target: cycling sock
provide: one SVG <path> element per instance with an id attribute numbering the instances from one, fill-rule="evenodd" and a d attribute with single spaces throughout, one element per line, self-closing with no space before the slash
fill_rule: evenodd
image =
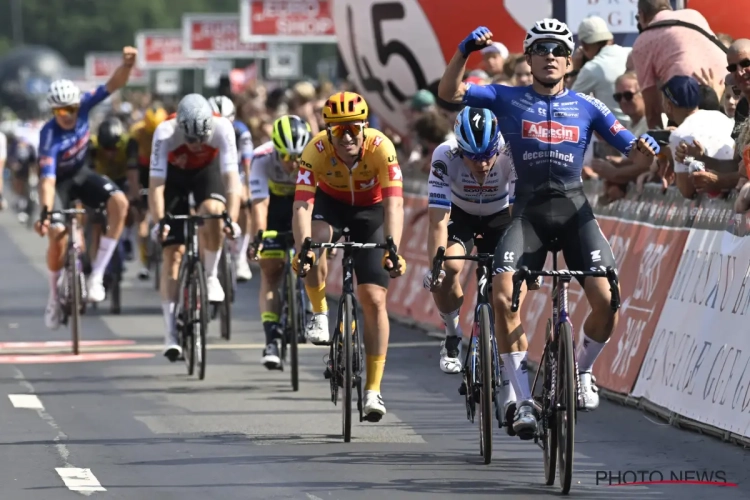
<path id="1" fill-rule="evenodd" d="M 204 262 L 205 270 L 207 277 L 218 277 L 218 267 L 222 250 L 221 248 L 217 251 L 212 251 L 204 250 Z"/>
<path id="2" fill-rule="evenodd" d="M 173 335 L 175 332 L 175 327 L 174 314 L 175 302 L 162 302 L 163 317 L 165 325 L 166 331 L 165 341 L 171 342 L 174 340 Z"/>
<path id="3" fill-rule="evenodd" d="M 456 336 L 462 338 L 463 333 L 460 324 L 460 319 L 459 317 L 460 309 L 458 309 L 449 313 L 444 313 L 440 312 L 440 315 L 443 321 L 445 326 L 446 336 Z"/>
<path id="4" fill-rule="evenodd" d="M 139 250 L 140 260 L 145 268 L 148 264 L 148 248 L 145 239 L 140 239 L 138 246 Z"/>
<path id="5" fill-rule="evenodd" d="M 507 371 L 508 377 L 512 385 L 518 400 L 524 400 L 531 399 L 531 393 L 527 370 L 527 365 L 528 351 L 505 353 L 500 355 L 504 364 L 507 366 Z"/>
<path id="6" fill-rule="evenodd" d="M 305 284 L 305 287 L 312 309 L 315 314 L 324 313 L 328 313 L 328 308 L 325 291 L 325 283 L 323 282 L 317 287 L 311 287 Z"/>
<path id="7" fill-rule="evenodd" d="M 239 246 L 238 244 L 239 250 L 237 254 L 238 257 L 246 258 L 248 249 L 251 242 L 251 234 L 243 234 L 241 242 Z"/>
<path id="8" fill-rule="evenodd" d="M 104 236 L 103 235 L 100 239 L 99 245 L 94 263 L 92 265 L 92 269 L 91 274 L 97 276 L 103 276 L 107 266 L 118 244 L 117 240 Z"/>
<path id="9" fill-rule="evenodd" d="M 502 384 L 500 392 L 501 394 L 501 400 L 502 408 L 504 408 L 507 403 L 517 401 L 516 394 L 513 385 L 510 381 L 509 369 L 509 365 L 505 358 L 509 356 L 507 353 L 500 356 L 504 363 L 500 366 L 500 371 L 502 380 Z"/>
<path id="10" fill-rule="evenodd" d="M 584 334 L 583 342 L 579 346 L 576 354 L 579 372 L 590 372 L 592 369 L 595 361 L 604 347 L 606 343 L 601 343 L 593 340 Z"/>
<path id="11" fill-rule="evenodd" d="M 371 355 L 366 355 L 366 381 L 365 390 L 371 390 L 380 393 L 381 389 L 381 383 L 384 372 L 384 368 L 386 360 L 386 355 L 375 356 Z"/>
<path id="12" fill-rule="evenodd" d="M 275 313 L 271 312 L 261 312 L 261 318 L 264 330 L 266 341 L 266 345 L 277 339 L 279 336 L 278 328 L 279 324 L 279 315 Z"/>
<path id="13" fill-rule="evenodd" d="M 54 271 L 48 269 L 49 276 L 48 274 L 49 280 L 49 291 L 50 295 L 49 296 L 50 302 L 57 300 L 58 296 L 58 282 L 61 272 L 60 270 Z"/>

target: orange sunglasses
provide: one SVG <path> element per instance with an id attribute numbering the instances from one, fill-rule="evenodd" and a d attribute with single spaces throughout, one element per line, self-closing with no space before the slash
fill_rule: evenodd
<path id="1" fill-rule="evenodd" d="M 359 123 L 339 124 L 329 125 L 329 129 L 332 135 L 338 138 L 343 136 L 347 132 L 354 137 L 360 136 L 358 135 L 363 132 L 367 125 L 363 122 Z"/>
<path id="2" fill-rule="evenodd" d="M 55 108 L 52 111 L 55 116 L 68 116 L 76 114 L 79 110 L 79 106 L 65 106 L 67 107 Z"/>

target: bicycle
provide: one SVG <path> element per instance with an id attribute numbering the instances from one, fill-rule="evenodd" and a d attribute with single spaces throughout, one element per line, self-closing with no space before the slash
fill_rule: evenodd
<path id="1" fill-rule="evenodd" d="M 568 289 L 572 277 L 606 277 L 610 286 L 612 311 L 616 312 L 620 306 L 620 298 L 617 271 L 613 268 L 585 271 L 558 270 L 558 249 L 553 252 L 553 270 L 531 271 L 524 265 L 513 274 L 513 289 L 511 309 L 514 313 L 518 310 L 522 282 L 540 276 L 552 276 L 551 296 L 552 304 L 552 317 L 547 320 L 545 347 L 530 391 L 535 395 L 541 372 L 541 396 L 533 396 L 540 408 L 541 429 L 533 439 L 543 449 L 546 485 L 552 485 L 555 481 L 555 469 L 558 464 L 562 494 L 568 494 L 572 480 L 575 427 L 577 411 L 584 408 L 580 392 L 580 383 L 571 323 L 568 312 Z"/>
<path id="2" fill-rule="evenodd" d="M 289 352 L 291 368 L 291 382 L 293 391 L 299 391 L 299 370 L 298 345 L 306 342 L 304 330 L 310 315 L 310 309 L 302 278 L 295 273 L 292 266 L 294 255 L 294 236 L 292 231 L 259 230 L 255 240 L 252 244 L 254 257 L 258 258 L 260 244 L 266 239 L 275 239 L 282 243 L 285 259 L 282 273 L 283 279 L 279 295 L 281 302 L 279 321 L 282 330 L 281 359 L 286 362 L 287 348 Z"/>
<path id="3" fill-rule="evenodd" d="M 440 246 L 434 258 L 432 271 L 433 287 L 438 286 L 439 275 L 444 261 L 451 260 L 477 261 L 476 275 L 478 283 L 477 302 L 475 308 L 475 317 L 470 340 L 470 347 L 467 351 L 463 367 L 463 381 L 458 393 L 465 397 L 468 420 L 473 423 L 476 415 L 476 404 L 479 403 L 480 452 L 485 464 L 491 463 L 492 451 L 492 406 L 495 405 L 495 415 L 501 428 L 504 421 L 501 417 L 502 412 L 497 391 L 501 384 L 501 378 L 498 351 L 494 329 L 494 322 L 491 304 L 491 283 L 494 254 L 482 253 L 475 255 L 445 256 L 445 247 Z"/>
<path id="4" fill-rule="evenodd" d="M 107 296 L 110 301 L 110 313 L 118 315 L 121 313 L 121 285 L 125 259 L 122 239 L 117 242 L 117 247 L 110 260 L 105 271 L 103 282 Z M 93 230 L 93 226 L 98 225 L 101 229 L 99 236 L 100 237 L 106 233 L 107 223 L 106 207 L 103 205 L 88 214 L 91 216 L 90 230 L 92 229 L 90 237 L 94 237 Z"/>
<path id="5" fill-rule="evenodd" d="M 40 221 L 50 220 L 51 223 L 58 222 L 60 218 L 64 218 L 66 234 L 69 236 L 65 252 L 63 272 L 58 282 L 58 298 L 63 315 L 61 323 L 67 325 L 70 318 L 72 342 L 72 351 L 74 355 L 79 355 L 80 323 L 80 315 L 84 314 L 86 309 L 85 300 L 86 295 L 85 280 L 81 258 L 83 248 L 77 216 L 85 214 L 87 210 L 75 208 L 49 211 L 45 205 L 41 210 Z"/>
<path id="6" fill-rule="evenodd" d="M 222 339 L 229 341 L 231 336 L 231 316 L 232 304 L 235 299 L 235 293 L 237 284 L 237 280 L 231 250 L 231 246 L 225 237 L 222 251 L 219 262 L 219 280 L 225 293 L 225 298 L 223 302 L 218 304 L 212 304 L 211 318 L 214 319 L 220 315 L 220 334 Z"/>
<path id="7" fill-rule="evenodd" d="M 185 244 L 186 249 L 179 266 L 178 283 L 182 296 L 177 300 L 174 313 L 176 326 L 189 376 L 193 376 L 197 357 L 198 377 L 201 381 L 205 378 L 206 358 L 206 339 L 208 324 L 209 307 L 207 291 L 206 277 L 199 253 L 197 228 L 203 225 L 206 219 L 223 219 L 225 226 L 231 228 L 232 222 L 226 211 L 221 214 L 197 215 L 173 215 L 167 214 L 161 223 L 162 227 L 172 221 L 184 221 Z"/>
<path id="8" fill-rule="evenodd" d="M 161 245 L 149 237 L 146 237 L 147 264 L 146 266 L 149 271 L 153 273 L 154 282 L 154 288 L 158 291 L 160 287 L 160 277 L 162 253 Z M 149 211 L 148 206 L 143 197 L 149 195 L 149 189 L 139 189 L 140 200 L 138 200 L 138 208 L 142 213 L 146 213 L 149 220 L 147 235 L 151 234 L 152 227 L 159 222 L 151 221 Z M 144 281 L 149 279 L 143 278 Z"/>
<path id="9" fill-rule="evenodd" d="M 354 275 L 354 259 L 359 250 L 383 249 L 388 251 L 388 258 L 394 267 L 398 266 L 397 248 L 391 236 L 386 237 L 386 243 L 356 243 L 350 241 L 350 231 L 345 227 L 342 232 L 345 242 L 331 243 L 314 243 L 308 236 L 303 243 L 300 256 L 300 277 L 304 277 L 303 265 L 312 265 L 306 254 L 312 249 L 343 249 L 343 282 L 342 293 L 338 303 L 337 322 L 330 345 L 330 352 L 324 377 L 330 381 L 331 401 L 337 406 L 339 387 L 343 388 L 342 423 L 342 431 L 344 442 L 351 442 L 352 406 L 352 388 L 357 387 L 357 406 L 360 422 L 364 421 L 362 396 L 363 397 L 361 372 L 363 363 L 363 346 L 357 316 L 357 303 L 354 293 L 353 279 Z M 377 422 L 380 418 L 380 414 L 374 414 L 368 421 Z"/>

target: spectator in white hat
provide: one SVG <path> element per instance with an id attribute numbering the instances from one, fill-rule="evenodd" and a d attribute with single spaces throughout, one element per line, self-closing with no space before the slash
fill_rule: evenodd
<path id="1" fill-rule="evenodd" d="M 509 55 L 509 51 L 505 45 L 499 42 L 494 42 L 481 50 L 481 52 L 483 59 L 485 71 L 492 77 L 496 76 L 503 73 L 504 64 Z"/>
<path id="2" fill-rule="evenodd" d="M 578 75 L 571 90 L 585 94 L 592 94 L 609 108 L 624 127 L 630 127 L 630 119 L 621 109 L 619 103 L 612 97 L 615 92 L 615 82 L 619 76 L 626 72 L 627 60 L 631 49 L 614 44 L 613 35 L 610 31 L 605 20 L 596 16 L 591 16 L 583 20 L 579 25 L 577 34 L 579 42 L 579 46 L 573 59 L 574 70 L 578 70 Z"/>

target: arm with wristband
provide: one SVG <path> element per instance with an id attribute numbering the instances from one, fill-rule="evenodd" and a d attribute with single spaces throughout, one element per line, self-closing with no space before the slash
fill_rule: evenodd
<path id="1" fill-rule="evenodd" d="M 473 52 L 478 51 L 491 43 L 492 37 L 492 33 L 488 28 L 481 26 L 473 31 L 459 44 L 458 49 L 448 64 L 440 81 L 438 88 L 438 96 L 445 101 L 456 103 L 463 103 L 465 95 L 469 86 L 463 82 L 463 76 L 466 71 L 466 66 L 469 55 Z"/>

